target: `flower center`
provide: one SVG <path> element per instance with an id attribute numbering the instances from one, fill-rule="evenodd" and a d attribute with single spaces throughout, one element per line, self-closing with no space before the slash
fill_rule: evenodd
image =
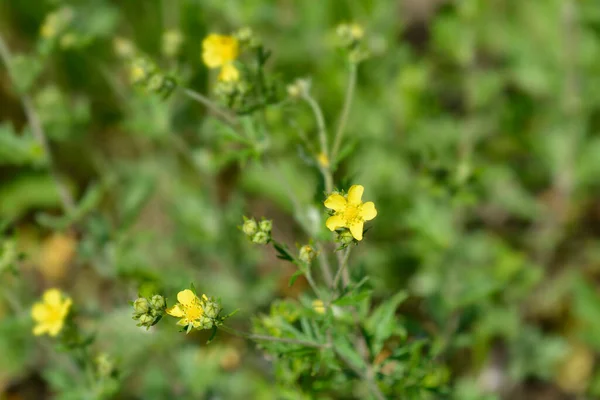
<path id="1" fill-rule="evenodd" d="M 199 319 L 203 314 L 203 310 L 201 306 L 198 302 L 194 302 L 193 304 L 183 306 L 186 319 L 189 322 Z"/>
<path id="2" fill-rule="evenodd" d="M 361 215 L 361 211 L 362 205 L 348 205 L 341 213 L 342 218 L 344 219 L 346 223 L 350 225 L 351 224 L 358 222 L 362 219 L 360 213 Z"/>

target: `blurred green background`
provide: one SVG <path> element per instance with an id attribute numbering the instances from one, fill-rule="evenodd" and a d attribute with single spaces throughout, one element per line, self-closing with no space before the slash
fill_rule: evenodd
<path id="1" fill-rule="evenodd" d="M 302 128 L 316 144 L 315 125 L 306 106 L 275 106 L 268 110 L 277 156 L 276 164 L 251 161 L 227 140 L 203 107 L 176 92 L 166 101 L 133 89 L 127 80 L 128 69 L 115 52 L 115 39 L 125 38 L 167 70 L 180 71 L 189 87 L 210 94 L 213 80 L 200 58 L 204 35 L 250 26 L 273 52 L 267 70 L 286 84 L 299 77 L 311 77 L 312 89 L 332 127 L 344 98 L 347 68 L 332 39 L 337 24 L 354 20 L 364 26 L 372 56 L 360 65 L 357 90 L 345 138 L 351 149 L 335 175 L 338 188 L 360 182 L 380 213 L 352 259 L 352 269 L 368 273 L 377 298 L 384 299 L 405 288 L 411 296 L 398 312 L 412 334 L 430 337 L 447 351 L 436 362 L 448 373 L 452 399 L 600 399 L 600 197 L 600 2 L 589 0 L 366 0 L 362 1 L 184 0 L 0 0 L 0 33 L 13 54 L 16 86 L 0 68 L 0 215 L 6 240 L 15 240 L 24 257 L 19 276 L 1 275 L 0 295 L 0 399 L 88 399 L 65 355 L 52 349 L 50 340 L 32 337 L 29 307 L 46 287 L 58 286 L 73 296 L 82 328 L 97 333 L 95 347 L 111 356 L 120 372 L 115 399 L 288 399 L 337 398 L 331 393 L 315 397 L 298 382 L 275 375 L 270 361 L 252 343 L 224 334 L 207 347 L 203 334 L 181 335 L 165 326 L 147 331 L 135 327 L 128 302 L 141 290 L 163 290 L 171 298 L 191 281 L 202 291 L 221 297 L 226 310 L 241 308 L 234 325 L 247 329 L 254 314 L 268 310 L 273 299 L 299 296 L 307 287 L 302 279 L 287 287 L 293 268 L 276 259 L 272 251 L 251 246 L 238 229 L 243 214 L 274 219 L 274 234 L 289 244 L 308 242 L 300 224 L 324 230 L 323 188 L 318 169 L 309 162 L 294 132 Z M 29 92 L 49 139 L 56 170 L 80 203 L 78 216 L 65 219 L 45 156 L 28 128 L 18 91 Z M 67 29 L 51 44 L 39 34 L 46 15 L 68 4 L 75 14 Z M 165 30 L 180 29 L 184 39 L 176 58 L 165 57 L 161 43 Z M 289 193 L 301 203 L 295 208 Z"/>

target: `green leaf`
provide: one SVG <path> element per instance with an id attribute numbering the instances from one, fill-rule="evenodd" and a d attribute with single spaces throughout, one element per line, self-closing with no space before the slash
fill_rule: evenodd
<path id="1" fill-rule="evenodd" d="M 334 301 L 333 303 L 339 306 L 343 306 L 354 305 L 361 302 L 365 299 L 370 297 L 373 291 L 369 289 L 355 292 L 350 292 L 342 296 Z"/>
<path id="2" fill-rule="evenodd" d="M 130 181 L 128 186 L 121 202 L 121 229 L 127 229 L 130 225 L 134 223 L 137 217 L 153 193 L 154 189 L 154 181 L 153 177 L 141 175 L 142 176 L 136 176 L 132 183 Z"/>
<path id="3" fill-rule="evenodd" d="M 288 287 L 294 286 L 293 285 L 299 276 L 303 275 L 303 272 L 300 270 L 298 270 L 294 272 L 290 278 L 288 283 Z"/>
<path id="4" fill-rule="evenodd" d="M 404 291 L 400 291 L 392 297 L 381 304 L 376 308 L 366 322 L 365 327 L 373 338 L 373 352 L 378 353 L 381 349 L 385 340 L 386 340 L 398 330 L 397 321 L 395 317 L 396 310 L 400 304 L 408 298 L 408 294 Z"/>
<path id="5" fill-rule="evenodd" d="M 334 347 L 336 351 L 345 362 L 350 364 L 354 367 L 361 370 L 365 370 L 367 366 L 364 361 L 360 354 L 356 350 L 356 346 L 353 345 L 346 336 L 338 336 L 334 342 Z"/>
<path id="6" fill-rule="evenodd" d="M 293 262 L 294 258 L 287 248 L 287 246 L 283 244 L 281 244 L 275 241 L 273 241 L 273 245 L 278 254 L 277 255 L 278 258 L 288 261 Z"/>
<path id="7" fill-rule="evenodd" d="M 42 147 L 28 131 L 19 136 L 14 130 L 12 125 L 8 123 L 0 124 L 0 165 L 42 165 L 46 160 L 44 152 Z"/>

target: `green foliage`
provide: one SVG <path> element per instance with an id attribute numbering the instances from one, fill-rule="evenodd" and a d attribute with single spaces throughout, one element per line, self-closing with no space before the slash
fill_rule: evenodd
<path id="1" fill-rule="evenodd" d="M 593 1 L 398 1 L 345 2 L 209 1 L 0 0 L 0 363 L 0 397 L 76 399 L 144 398 L 309 399 L 439 399 L 482 400 L 547 397 L 594 398 L 600 396 L 600 370 L 594 361 L 600 350 L 598 203 L 600 152 L 600 3 Z M 329 216 L 323 203 L 335 188 L 345 194 L 353 183 L 365 186 L 364 201 L 374 201 L 378 217 L 367 223 L 360 242 L 346 226 L 332 234 L 325 225 Z M 68 327 L 56 339 L 32 336 L 31 306 L 52 286 L 74 299 Z M 202 300 L 219 307 L 210 329 L 180 332 L 168 310 L 188 283 L 221 299 Z M 231 63 L 240 76 L 232 82 L 218 78 L 225 66 L 209 67 L 203 61 L 203 38 L 212 33 L 236 36 L 240 53 Z M 156 296 L 167 302 L 147 311 L 138 301 L 134 323 L 128 301 Z"/>

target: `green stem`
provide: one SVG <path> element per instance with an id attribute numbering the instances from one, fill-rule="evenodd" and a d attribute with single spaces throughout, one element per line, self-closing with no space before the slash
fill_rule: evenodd
<path id="1" fill-rule="evenodd" d="M 338 152 L 341 144 L 341 140 L 343 136 L 348 119 L 355 90 L 357 77 L 357 63 L 350 63 L 350 72 L 349 72 L 347 88 L 343 106 L 335 136 L 331 156 L 330 163 L 335 163 Z"/>
<path id="2" fill-rule="evenodd" d="M 27 119 L 32 132 L 39 144 L 42 148 L 47 158 L 49 171 L 55 183 L 58 193 L 60 197 L 62 206 L 65 213 L 70 213 L 75 207 L 75 202 L 68 189 L 61 179 L 54 162 L 49 143 L 38 115 L 35 110 L 31 97 L 25 93 L 21 93 L 20 99 Z M 0 56 L 7 69 L 9 76 L 13 81 L 11 68 L 12 58 L 10 51 L 1 35 L 0 36 Z"/>
<path id="3" fill-rule="evenodd" d="M 322 344 L 308 341 L 293 339 L 276 337 L 267 335 L 253 334 L 245 332 L 223 325 L 222 324 L 219 328 L 231 334 L 243 337 L 250 340 L 259 341 L 269 341 L 274 342 L 294 344 L 303 346 L 307 347 L 320 348 L 328 348 L 331 346 L 328 344 Z"/>
<path id="4" fill-rule="evenodd" d="M 230 125 L 235 126 L 237 125 L 237 121 L 236 117 L 227 111 L 223 109 L 217 105 L 205 96 L 191 89 L 187 88 L 182 88 L 183 93 L 192 99 L 200 103 L 208 108 L 212 112 L 220 117 L 224 121 Z"/>
<path id="5" fill-rule="evenodd" d="M 341 277 L 348 263 L 348 259 L 351 251 L 351 247 L 347 247 L 342 258 L 340 260 L 337 272 L 334 279 L 332 286 L 332 290 L 336 288 Z"/>
<path id="6" fill-rule="evenodd" d="M 324 178 L 326 191 L 329 193 L 333 191 L 333 179 L 330 167 L 331 163 L 328 146 L 327 132 L 323 113 L 319 105 L 311 95 L 305 92 L 303 99 L 308 103 L 312 110 L 316 120 L 318 129 L 318 135 L 320 143 L 321 152 L 328 161 L 328 165 L 323 165 L 318 161 L 322 173 Z"/>

